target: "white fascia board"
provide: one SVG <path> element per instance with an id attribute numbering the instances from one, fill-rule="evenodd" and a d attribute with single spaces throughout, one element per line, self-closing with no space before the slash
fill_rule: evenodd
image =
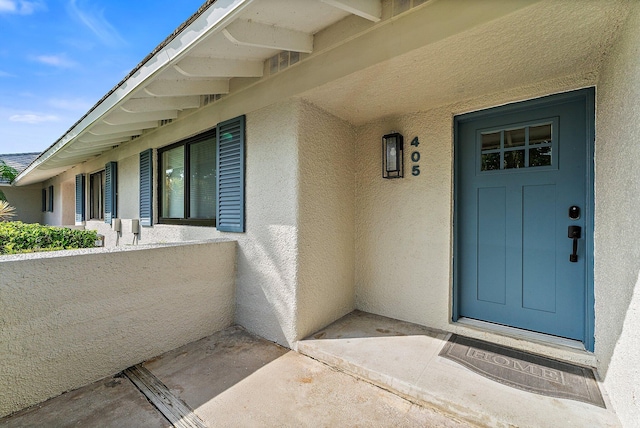
<path id="1" fill-rule="evenodd" d="M 18 175 L 14 181 L 14 185 L 26 185 L 38 182 L 43 180 L 36 178 L 29 180 L 30 173 L 53 157 L 60 150 L 73 141 L 90 126 L 98 121 L 116 107 L 122 101 L 136 90 L 146 84 L 163 70 L 184 55 L 208 35 L 220 31 L 230 24 L 245 8 L 255 0 L 218 0 L 186 27 L 172 40 L 143 65 L 131 76 L 123 82 L 104 100 L 91 111 L 77 124 L 52 146 L 43 153 L 28 167 Z"/>

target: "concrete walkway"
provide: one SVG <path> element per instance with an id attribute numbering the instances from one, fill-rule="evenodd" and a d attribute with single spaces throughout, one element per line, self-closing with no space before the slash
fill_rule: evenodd
<path id="1" fill-rule="evenodd" d="M 203 424 L 212 427 L 461 427 L 469 425 L 427 407 L 420 406 L 362 380 L 334 369 L 311 358 L 286 349 L 252 335 L 239 327 L 232 327 L 211 336 L 169 352 L 137 367 L 168 388 L 162 399 L 174 396 L 188 406 Z M 106 379 L 63 395 L 4 419 L 0 419 L 0 427 L 166 427 L 172 425 L 145 397 L 125 375 Z M 193 426 L 185 419 L 178 422 L 176 426 Z"/>
<path id="2" fill-rule="evenodd" d="M 608 404 L 606 409 L 582 402 L 539 395 L 501 384 L 477 374 L 455 362 L 438 355 L 449 337 L 447 333 L 433 331 L 417 325 L 361 312 L 355 311 L 305 340 L 298 342 L 298 351 L 315 359 L 378 385 L 418 403 L 433 407 L 470 423 L 486 426 L 549 427 L 619 427 L 620 423 Z"/>

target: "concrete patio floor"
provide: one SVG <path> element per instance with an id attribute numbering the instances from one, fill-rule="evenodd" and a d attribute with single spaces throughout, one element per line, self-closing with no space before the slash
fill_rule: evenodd
<path id="1" fill-rule="evenodd" d="M 540 395 L 507 386 L 477 374 L 457 363 L 438 355 L 448 339 L 449 334 L 431 330 L 421 326 L 359 311 L 355 311 L 297 344 L 298 351 L 333 367 L 373 383 L 417 403 L 437 409 L 464 421 L 482 426 L 519 427 L 619 427 L 620 423 L 607 401 L 606 393 L 600 388 L 608 409 L 577 401 Z"/>
<path id="2" fill-rule="evenodd" d="M 462 427 L 466 426 L 571 427 L 619 427 L 620 423 L 612 410 L 572 400 L 544 396 L 516 389 L 485 378 L 452 361 L 438 356 L 449 335 L 409 323 L 356 311 L 297 344 L 298 352 L 294 352 L 246 332 L 242 327 L 234 326 L 145 362 L 136 368 L 146 373 L 190 412 L 196 423 L 190 425 L 190 419 L 173 419 L 176 426 L 273 427 Z M 157 408 L 163 408 L 163 402 L 153 404 L 131 381 L 135 377 L 128 371 L 65 394 L 0 420 L 0 428 L 41 426 L 54 427 L 165 427 L 173 425 Z"/>
<path id="3" fill-rule="evenodd" d="M 372 427 L 461 427 L 469 425 L 430 408 L 413 403 L 390 392 L 303 355 L 289 350 L 250 334 L 239 327 L 231 327 L 218 333 L 169 352 L 142 364 L 142 369 L 148 371 L 168 388 L 168 395 L 174 395 L 184 402 L 206 426 L 215 427 L 345 427 L 349 426 Z M 166 427 L 171 425 L 125 375 L 118 375 L 62 395 L 8 417 L 0 420 L 0 427 Z M 177 426 L 190 426 L 187 420 L 180 420 Z"/>

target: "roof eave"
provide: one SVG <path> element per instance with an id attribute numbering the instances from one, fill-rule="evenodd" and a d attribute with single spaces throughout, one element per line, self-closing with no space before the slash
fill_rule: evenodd
<path id="1" fill-rule="evenodd" d="M 44 180 L 34 176 L 34 171 L 46 161 L 72 142 L 84 131 L 114 109 L 121 102 L 128 96 L 151 80 L 161 72 L 177 61 L 191 49 L 212 32 L 220 31 L 224 28 L 245 8 L 255 0 L 215 0 L 206 2 L 198 11 L 164 41 L 120 82 L 110 91 L 59 139 L 48 148 L 14 179 L 13 185 L 19 186 L 33 184 Z"/>

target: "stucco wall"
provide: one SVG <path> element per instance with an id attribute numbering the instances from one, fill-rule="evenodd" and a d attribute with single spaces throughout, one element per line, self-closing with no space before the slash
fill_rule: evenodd
<path id="1" fill-rule="evenodd" d="M 300 105 L 299 152 L 298 168 L 299 172 L 298 218 L 299 228 L 298 240 L 299 244 L 298 292 L 298 321 L 297 330 L 298 338 L 302 338 L 324 327 L 354 309 L 354 268 L 355 176 L 354 167 L 355 163 L 354 130 L 349 124 L 307 103 Z"/>
<path id="2" fill-rule="evenodd" d="M 511 337 L 451 322 L 452 298 L 453 196 L 453 119 L 455 115 L 513 102 L 595 85 L 596 75 L 591 73 L 563 77 L 518 88 L 511 89 L 421 112 L 385 118 L 357 127 L 355 155 L 356 161 L 355 273 L 356 305 L 358 309 L 494 342 L 587 365 L 597 365 L 593 354 L 517 337 Z M 405 136 L 405 178 L 387 181 L 381 177 L 381 136 L 396 130 Z M 415 150 L 420 151 L 420 176 L 412 176 L 410 153 Z M 416 149 L 409 145 L 414 136 L 419 136 L 420 145 Z"/>
<path id="3" fill-rule="evenodd" d="M 623 33 L 609 57 L 600 77 L 597 93 L 596 197 L 595 248 L 596 351 L 601 374 L 618 415 L 626 426 L 636 426 L 640 420 L 640 370 L 636 363 L 640 349 L 640 246 L 640 229 L 638 225 L 638 214 L 640 210 L 640 89 L 640 5 L 635 3 L 633 12 L 625 25 Z"/>
<path id="4" fill-rule="evenodd" d="M 196 243 L 170 247 L 80 250 L 0 257 L 0 362 L 0 417 L 4 415 L 115 373 L 137 363 L 213 333 L 233 323 L 236 244 L 230 241 Z"/>
<path id="5" fill-rule="evenodd" d="M 205 227 L 156 224 L 151 227 L 142 227 L 139 237 L 139 244 L 188 241 L 223 237 L 238 241 L 237 298 L 236 322 L 268 339 L 290 347 L 297 338 L 297 299 L 296 282 L 298 266 L 298 146 L 300 101 L 282 103 L 247 114 L 246 135 L 246 233 L 220 233 L 213 227 Z M 131 232 L 131 219 L 139 219 L 139 153 L 148 148 L 159 148 L 212 128 L 219 122 L 230 118 L 228 109 L 222 108 L 216 110 L 203 109 L 185 120 L 177 120 L 102 156 L 79 165 L 59 176 L 56 180 L 73 182 L 77 173 L 89 174 L 102 169 L 108 161 L 118 161 L 118 215 L 122 220 L 122 230 L 120 234 L 113 231 L 110 225 L 98 220 L 85 221 L 85 228 L 96 230 L 105 236 L 105 247 L 128 245 L 134 243 L 134 236 Z M 247 110 L 250 103 L 245 99 L 242 104 Z M 157 163 L 153 170 L 157 177 Z"/>
<path id="6" fill-rule="evenodd" d="M 52 179 L 45 182 L 42 188 L 48 190 L 49 186 L 53 186 L 54 198 L 53 211 L 47 211 L 42 213 L 42 223 L 49 225 L 73 225 L 75 221 L 75 182 L 65 176 L 57 176 Z"/>
<path id="7" fill-rule="evenodd" d="M 27 223 L 38 223 L 42 222 L 41 202 L 41 186 L 37 185 L 30 186 L 19 187 L 4 186 L 0 188 L 4 193 L 9 204 L 16 208 L 16 216 L 12 220 L 21 221 Z"/>

